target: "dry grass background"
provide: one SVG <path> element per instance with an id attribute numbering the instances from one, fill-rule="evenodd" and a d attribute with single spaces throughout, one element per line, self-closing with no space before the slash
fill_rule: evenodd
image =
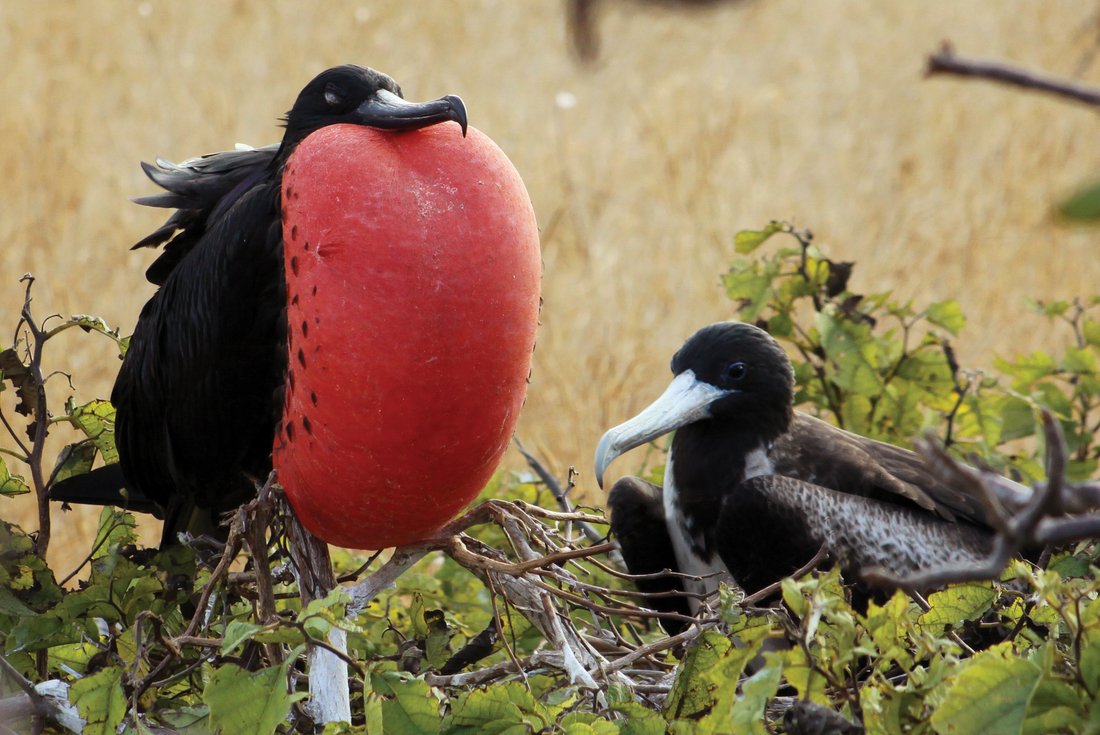
<path id="1" fill-rule="evenodd" d="M 609 2 L 601 23 L 603 54 L 595 69 L 580 68 L 569 56 L 561 3 L 555 0 L 261 2 L 249 0 L 58 2 L 0 4 L 0 172 L 0 324 L 5 344 L 21 303 L 20 274 L 34 272 L 37 313 L 97 313 L 128 334 L 151 288 L 141 277 L 153 254 L 126 248 L 162 221 L 162 213 L 130 205 L 125 199 L 154 191 L 136 164 L 159 155 L 173 161 L 242 143 L 264 144 L 279 139 L 275 123 L 307 80 L 326 67 L 353 60 L 393 74 L 413 100 L 457 92 L 469 105 L 471 123 L 494 138 L 513 160 L 530 189 L 543 233 L 545 301 L 531 390 L 518 435 L 550 457 L 558 471 L 573 463 L 582 471 L 581 490 L 596 492 L 589 468 L 597 437 L 654 398 L 666 383 L 668 358 L 691 330 L 733 313 L 717 282 L 732 253 L 732 233 L 781 217 L 812 228 L 835 256 L 858 261 L 855 287 L 925 300 L 957 297 L 972 321 L 959 347 L 964 364 L 989 367 L 995 355 L 1048 347 L 1063 339 L 1023 309 L 1023 295 L 1048 298 L 1097 293 L 1098 233 L 1062 228 L 1050 218 L 1050 203 L 1100 170 L 1100 128 L 1095 111 L 974 81 L 922 80 L 923 58 L 947 37 L 963 52 L 1003 58 L 1071 76 L 1096 41 L 1098 4 L 1079 0 L 926 0 L 747 0 L 684 15 L 642 5 Z M 107 341 L 69 332 L 51 346 L 49 367 L 73 372 L 78 400 L 107 395 L 118 364 Z M 96 515 L 78 510 L 55 524 L 54 562 L 66 570 Z M 34 528 L 31 502 L 4 500 L 0 516 Z M 55 409 L 67 395 L 61 380 L 52 385 Z M 572 109 L 556 104 L 562 91 L 576 97 Z M 1080 75 L 1100 83 L 1100 63 Z"/>

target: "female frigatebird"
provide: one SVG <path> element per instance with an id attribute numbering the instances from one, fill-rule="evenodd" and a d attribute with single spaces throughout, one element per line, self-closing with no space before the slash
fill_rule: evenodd
<path id="1" fill-rule="evenodd" d="M 898 575 L 946 563 L 984 561 L 993 539 L 979 501 L 941 483 L 914 452 L 859 436 L 793 410 L 794 373 L 789 359 L 772 336 L 751 324 L 726 322 L 707 326 L 689 338 L 670 363 L 675 378 L 663 395 L 640 415 L 604 434 L 596 453 L 596 476 L 600 482 L 609 463 L 623 452 L 675 430 L 664 473 L 663 489 L 632 476 L 618 481 L 608 496 L 612 527 L 632 574 L 650 574 L 666 569 L 694 575 L 719 575 L 689 586 L 689 591 L 710 591 L 727 574 L 750 594 L 793 573 L 825 546 L 849 580 L 857 580 L 859 569 L 878 565 Z M 641 581 L 647 592 L 680 589 L 678 579 Z M 683 598 L 664 598 L 663 609 L 690 614 L 692 606 Z"/>
<path id="2" fill-rule="evenodd" d="M 146 275 L 159 289 L 143 308 L 112 393 L 121 470 L 138 508 L 150 500 L 166 521 L 162 545 L 173 543 L 179 530 L 208 531 L 219 516 L 249 498 L 275 463 L 294 508 L 311 531 L 328 542 L 359 548 L 378 548 L 415 541 L 433 533 L 475 496 L 496 466 L 511 436 L 525 393 L 538 310 L 540 265 L 534 215 L 518 174 L 495 145 L 467 125 L 466 108 L 456 95 L 424 103 L 407 103 L 392 78 L 371 69 L 347 64 L 321 73 L 303 89 L 286 118 L 281 145 L 221 153 L 175 165 L 160 161 L 144 171 L 167 192 L 135 200 L 142 204 L 177 209 L 165 225 L 134 247 L 165 245 Z M 53 494 L 58 499 L 80 502 L 76 487 Z"/>

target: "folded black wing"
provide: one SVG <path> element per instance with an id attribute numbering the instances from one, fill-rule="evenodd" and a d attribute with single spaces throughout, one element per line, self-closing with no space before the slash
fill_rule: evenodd
<path id="1" fill-rule="evenodd" d="M 172 216 L 184 225 L 157 262 L 163 265 L 163 285 L 143 308 L 111 396 L 117 410 L 116 433 L 122 469 L 130 485 L 166 508 L 166 527 L 194 506 L 217 514 L 245 500 L 252 489 L 242 473 L 263 477 L 270 467 L 271 445 L 281 409 L 286 357 L 285 295 L 278 172 L 269 167 L 272 150 L 220 154 L 165 174 L 166 200 L 189 207 Z M 227 192 L 215 201 L 213 191 Z"/>
<path id="2" fill-rule="evenodd" d="M 885 502 L 915 506 L 931 511 L 948 520 L 964 519 L 982 525 L 988 525 L 979 499 L 942 483 L 918 455 L 909 450 L 856 435 L 804 414 L 796 413 L 790 432 L 779 440 L 772 454 L 776 458 L 775 473 L 812 483 L 844 493 L 874 498 Z"/>
<path id="3" fill-rule="evenodd" d="M 135 203 L 146 206 L 177 209 L 161 227 L 134 245 L 134 249 L 164 245 L 164 252 L 146 271 L 147 280 L 157 285 L 164 285 L 168 276 L 206 233 L 212 223 L 225 214 L 240 197 L 268 174 L 280 146 L 276 144 L 260 148 L 219 152 L 176 164 L 157 158 L 156 166 L 142 162 L 142 167 L 148 177 L 166 191 L 133 199 Z"/>

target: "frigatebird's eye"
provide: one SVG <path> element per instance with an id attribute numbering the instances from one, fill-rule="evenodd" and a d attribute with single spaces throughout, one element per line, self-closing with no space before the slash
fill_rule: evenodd
<path id="1" fill-rule="evenodd" d="M 748 370 L 743 362 L 735 362 L 726 367 L 722 374 L 722 379 L 725 381 L 738 381 L 744 378 Z"/>
<path id="2" fill-rule="evenodd" d="M 344 95 L 343 91 L 335 84 L 331 82 L 326 85 L 325 94 L 325 101 L 331 106 L 337 106 L 343 102 Z"/>

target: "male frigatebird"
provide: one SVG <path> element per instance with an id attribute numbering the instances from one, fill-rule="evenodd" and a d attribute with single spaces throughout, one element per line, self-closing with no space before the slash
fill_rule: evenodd
<path id="1" fill-rule="evenodd" d="M 823 545 L 839 562 L 847 579 L 856 580 L 860 569 L 879 565 L 899 575 L 943 563 L 983 561 L 991 547 L 992 537 L 979 501 L 941 483 L 914 452 L 859 436 L 793 410 L 794 373 L 789 359 L 772 337 L 754 325 L 726 321 L 705 327 L 689 338 L 670 363 L 675 378 L 662 396 L 636 417 L 605 433 L 598 446 L 595 463 L 599 482 L 610 462 L 623 452 L 675 430 L 664 473 L 663 488 L 633 477 L 622 478 L 610 491 L 608 502 L 613 530 L 632 574 L 650 574 L 666 569 L 694 575 L 712 575 L 706 582 L 688 585 L 690 591 L 710 591 L 725 574 L 750 593 L 784 578 L 812 559 Z M 681 590 L 679 580 L 666 578 L 640 582 L 645 591 Z M 682 598 L 654 598 L 662 609 L 687 613 L 695 606 Z"/>
<path id="2" fill-rule="evenodd" d="M 146 275 L 159 289 L 143 308 L 112 393 L 121 470 L 136 510 L 151 504 L 166 520 L 162 545 L 173 543 L 179 530 L 209 531 L 218 517 L 249 498 L 274 464 L 296 510 L 310 530 L 328 542 L 360 548 L 383 548 L 429 536 L 472 498 L 490 476 L 511 436 L 525 393 L 538 310 L 540 265 L 534 215 L 519 176 L 497 147 L 467 124 L 466 108 L 455 95 L 424 103 L 407 103 L 392 78 L 371 69 L 347 64 L 321 73 L 304 88 L 286 117 L 282 144 L 143 168 L 167 192 L 135 200 L 142 204 L 177 209 L 165 225 L 134 247 L 165 245 Z M 81 502 L 79 485 L 56 487 L 54 498 Z"/>

